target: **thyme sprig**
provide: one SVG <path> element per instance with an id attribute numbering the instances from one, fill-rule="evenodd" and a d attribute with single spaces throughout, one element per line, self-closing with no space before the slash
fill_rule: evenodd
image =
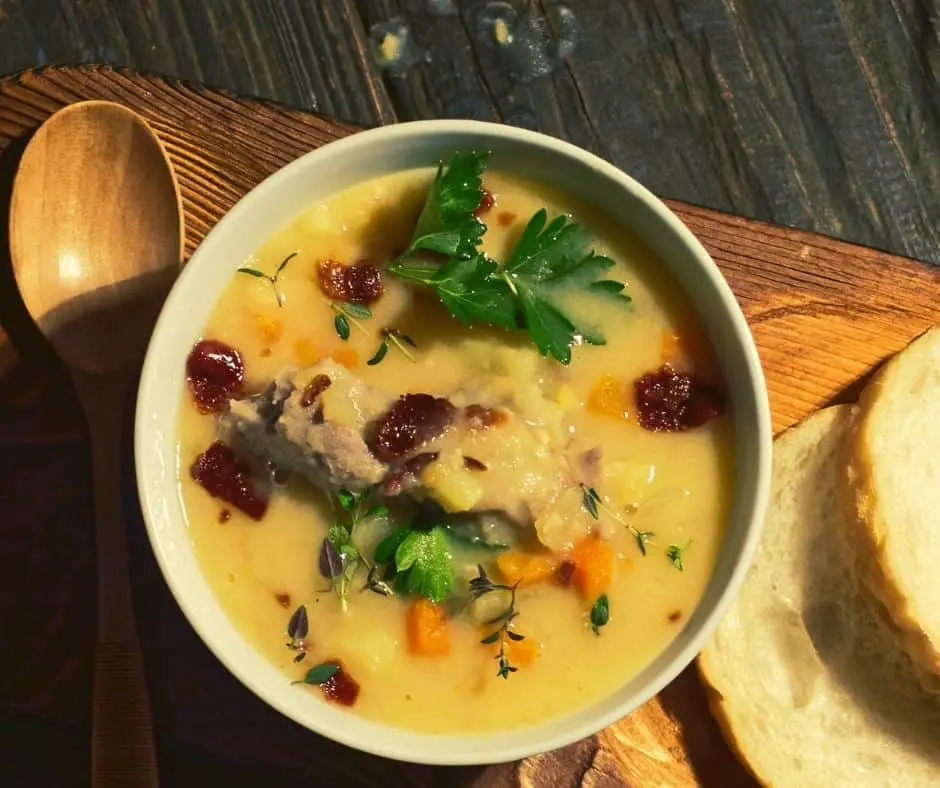
<path id="1" fill-rule="evenodd" d="M 387 354 L 390 344 L 394 345 L 409 361 L 413 362 L 417 361 L 409 349 L 416 349 L 417 345 L 411 337 L 396 329 L 392 328 L 383 328 L 381 332 L 382 340 L 374 355 L 367 361 L 367 365 L 374 366 L 380 363 L 384 359 Z"/>
<path id="2" fill-rule="evenodd" d="M 582 483 L 580 487 L 582 492 L 582 505 L 585 509 L 595 520 L 599 520 L 600 512 L 602 511 L 631 532 L 641 553 L 644 557 L 647 555 L 648 545 L 653 544 L 649 539 L 655 535 L 652 531 L 641 531 L 622 517 L 618 512 L 604 502 L 596 489 Z"/>
<path id="3" fill-rule="evenodd" d="M 490 626 L 499 624 L 497 628 L 490 634 L 482 639 L 480 643 L 486 645 L 499 643 L 499 651 L 495 658 L 498 662 L 497 676 L 506 679 L 519 669 L 511 664 L 506 653 L 507 640 L 518 642 L 524 640 L 525 636 L 512 630 L 511 626 L 513 621 L 518 615 L 516 608 L 516 591 L 519 583 L 508 585 L 495 583 L 491 580 L 482 566 L 478 564 L 478 574 L 469 581 L 470 601 L 474 601 L 491 592 L 502 591 L 510 593 L 510 600 L 507 606 L 500 614 L 485 623 Z"/>
<path id="4" fill-rule="evenodd" d="M 354 537 L 357 527 L 365 521 L 386 516 L 389 510 L 384 504 L 369 505 L 372 489 L 368 488 L 358 494 L 341 488 L 335 495 L 336 521 L 322 541 L 319 557 L 319 569 L 322 576 L 329 581 L 329 590 L 337 593 L 341 607 L 344 612 L 348 609 L 348 592 L 353 579 L 361 566 L 371 573 L 373 569 L 361 554 L 355 543 Z"/>
<path id="5" fill-rule="evenodd" d="M 373 315 L 372 310 L 363 305 L 351 302 L 347 303 L 338 303 L 334 301 L 325 301 L 335 314 L 334 321 L 334 329 L 341 340 L 346 341 L 350 338 L 350 324 L 369 337 L 370 333 L 360 321 L 370 319 Z"/>
<path id="6" fill-rule="evenodd" d="M 292 259 L 297 256 L 299 252 L 295 251 L 290 254 L 281 261 L 273 275 L 269 275 L 257 269 L 250 266 L 244 266 L 237 269 L 237 273 L 242 273 L 257 278 L 261 278 L 266 280 L 271 284 L 274 291 L 278 307 L 283 306 L 283 294 L 279 288 L 278 283 L 281 274 Z"/>

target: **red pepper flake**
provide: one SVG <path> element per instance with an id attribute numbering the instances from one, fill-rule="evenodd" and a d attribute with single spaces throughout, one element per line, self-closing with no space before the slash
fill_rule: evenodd
<path id="1" fill-rule="evenodd" d="M 448 399 L 420 394 L 407 394 L 399 398 L 391 408 L 377 420 L 375 431 L 370 444 L 370 449 L 376 457 L 384 462 L 389 462 L 399 458 L 440 435 L 454 419 L 455 408 Z"/>
<path id="2" fill-rule="evenodd" d="M 305 408 L 310 407 L 325 390 L 328 389 L 332 382 L 330 378 L 324 374 L 318 374 L 309 381 L 303 390 L 300 405 Z"/>
<path id="3" fill-rule="evenodd" d="M 505 422 L 508 417 L 505 411 L 486 407 L 479 404 L 472 404 L 464 408 L 463 415 L 464 419 L 468 427 L 475 430 L 485 429 L 493 426 L 497 426 Z"/>
<path id="4" fill-rule="evenodd" d="M 353 706 L 358 698 L 360 691 L 360 686 L 345 669 L 341 661 L 330 659 L 325 663 L 339 665 L 339 670 L 319 686 L 327 700 L 346 706 Z"/>
<path id="5" fill-rule="evenodd" d="M 682 617 L 682 612 L 678 610 L 672 612 L 668 615 L 668 619 L 671 623 L 675 623 L 679 621 Z"/>
<path id="6" fill-rule="evenodd" d="M 724 408 L 724 396 L 720 391 L 691 376 L 678 373 L 668 364 L 655 371 L 642 376 L 634 383 L 636 404 L 641 426 L 650 431 L 682 431 L 700 426 L 720 415 Z"/>
<path id="7" fill-rule="evenodd" d="M 291 603 L 291 598 L 289 594 L 284 592 L 275 593 L 275 598 L 279 605 L 284 608 L 289 608 Z"/>
<path id="8" fill-rule="evenodd" d="M 515 213 L 505 211 L 498 213 L 497 220 L 498 224 L 503 227 L 507 227 L 513 224 L 518 216 Z"/>
<path id="9" fill-rule="evenodd" d="M 555 570 L 554 575 L 554 580 L 556 584 L 564 588 L 570 588 L 573 582 L 576 566 L 574 561 L 566 560 L 561 562 Z"/>
<path id="10" fill-rule="evenodd" d="M 230 448 L 220 442 L 215 442 L 204 452 L 197 457 L 190 470 L 192 478 L 197 482 L 212 496 L 228 503 L 242 511 L 254 520 L 260 520 L 266 512 L 268 503 L 267 499 L 258 493 L 252 484 L 250 468 L 240 460 Z"/>
<path id="11" fill-rule="evenodd" d="M 187 383 L 194 401 L 199 410 L 204 413 L 222 410 L 227 404 L 229 399 L 241 389 L 245 373 L 244 364 L 238 351 L 217 340 L 205 339 L 196 343 L 188 355 L 186 363 Z"/>
<path id="12" fill-rule="evenodd" d="M 365 305 L 372 304 L 380 298 L 384 290 L 380 268 L 363 260 L 349 266 L 334 260 L 322 260 L 318 266 L 318 275 L 320 287 L 324 294 L 334 300 L 357 303 Z"/>
<path id="13" fill-rule="evenodd" d="M 495 196 L 488 190 L 484 189 L 482 192 L 481 200 L 473 215 L 478 218 L 485 214 L 495 207 L 497 203 Z"/>
<path id="14" fill-rule="evenodd" d="M 231 516 L 231 511 L 226 508 L 222 508 L 219 513 L 218 518 L 218 523 L 224 523 L 230 520 Z"/>

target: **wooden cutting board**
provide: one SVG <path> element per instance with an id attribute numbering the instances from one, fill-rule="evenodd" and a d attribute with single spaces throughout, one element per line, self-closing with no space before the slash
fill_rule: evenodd
<path id="1" fill-rule="evenodd" d="M 262 769 L 275 769 L 326 784 L 372 785 L 705 786 L 728 788 L 757 785 L 736 762 L 708 713 L 705 693 L 691 667 L 657 698 L 597 736 L 552 754 L 488 768 L 446 769 L 392 763 L 343 748 L 302 729 L 273 712 L 237 683 L 199 642 L 170 598 L 151 556 L 139 515 L 130 515 L 129 534 L 135 594 L 159 740 L 176 742 Z M 0 334 L 0 435 L 0 500 L 6 505 L 0 523 L 0 571 L 9 605 L 0 605 L 0 631 L 15 648 L 0 648 L 0 706 L 86 727 L 95 600 L 87 444 L 81 417 L 62 371 L 31 329 L 16 296 L 5 241 L 0 246 L 0 321 L 14 340 Z M 854 397 L 861 381 L 873 368 L 940 318 L 940 272 L 917 262 L 824 237 L 669 202 L 718 262 L 751 322 L 768 379 L 775 431 L 782 430 L 828 402 Z M 250 188 L 298 155 L 356 131 L 355 127 L 267 102 L 101 67 L 43 69 L 0 80 L 0 206 L 6 214 L 14 169 L 30 132 L 56 109 L 78 100 L 94 98 L 123 102 L 141 113 L 162 137 L 176 169 L 185 202 L 187 257 L 214 224 Z"/>

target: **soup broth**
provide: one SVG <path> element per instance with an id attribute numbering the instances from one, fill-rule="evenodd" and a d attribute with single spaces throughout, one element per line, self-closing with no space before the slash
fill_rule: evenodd
<path id="1" fill-rule="evenodd" d="M 363 561 L 349 581 L 344 601 L 321 571 L 325 537 L 345 512 L 333 497 L 293 473 L 271 485 L 260 520 L 208 492 L 190 473 L 198 458 L 220 437 L 219 414 L 202 411 L 188 395 L 180 408 L 178 457 L 180 490 L 198 560 L 220 604 L 247 640 L 295 682 L 317 664 L 339 664 L 360 688 L 350 711 L 391 725 L 431 732 L 491 731 L 538 723 L 597 701 L 632 678 L 674 639 L 701 598 L 721 545 L 732 472 L 728 413 L 688 429 L 655 431 L 642 425 L 636 382 L 665 368 L 720 391 L 722 383 L 708 343 L 690 305 L 647 252 L 596 211 L 539 185 L 498 172 L 487 172 L 483 182 L 496 204 L 485 205 L 482 249 L 496 261 L 507 261 L 531 217 L 541 209 L 571 215 L 591 230 L 595 250 L 615 261 L 603 278 L 623 282 L 630 301 L 573 293 L 563 300 L 571 314 L 603 330 L 607 344 L 575 346 L 569 365 L 541 356 L 525 332 L 459 323 L 430 290 L 384 273 L 382 297 L 368 305 L 369 316 L 325 295 L 319 280 L 322 261 L 386 263 L 407 247 L 435 172 L 430 168 L 379 178 L 311 206 L 247 259 L 244 266 L 262 274 L 237 273 L 219 298 L 202 335 L 237 350 L 245 367 L 241 392 L 263 392 L 285 368 L 305 369 L 329 360 L 359 382 L 395 397 L 411 392 L 450 398 L 462 408 L 475 401 L 503 403 L 523 441 L 532 432 L 546 447 L 562 446 L 576 469 L 569 497 L 577 496 L 575 510 L 533 532 L 532 523 L 512 523 L 513 546 L 463 536 L 458 525 L 447 536 L 453 582 L 449 598 L 435 605 L 389 580 L 390 597 L 366 588 L 376 547 L 412 516 L 406 497 L 377 504 L 391 509 L 357 526 L 356 544 Z M 498 466 L 506 484 L 494 484 L 494 497 L 529 483 L 525 462 L 513 463 L 499 424 L 470 434 L 459 477 L 481 478 Z M 511 622 L 494 621 L 466 606 L 478 563 L 493 584 L 510 586 L 518 579 Z M 445 508 L 461 508 L 431 468 L 451 451 L 441 437 L 439 458 L 417 475 Z M 290 640 L 288 623 L 302 604 L 307 618 L 306 637 Z M 511 596 L 503 589 L 485 595 L 498 619 Z M 333 697 L 316 684 L 296 686 L 316 704 Z M 372 365 L 384 339 L 388 351 Z"/>

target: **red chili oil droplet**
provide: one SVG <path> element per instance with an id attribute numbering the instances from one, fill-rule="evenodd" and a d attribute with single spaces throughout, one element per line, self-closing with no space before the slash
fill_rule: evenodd
<path id="1" fill-rule="evenodd" d="M 219 513 L 218 519 L 219 523 L 224 523 L 228 521 L 231 517 L 231 511 L 226 508 L 222 508 Z"/>
<path id="2" fill-rule="evenodd" d="M 266 512 L 268 500 L 256 491 L 252 483 L 250 470 L 247 465 L 238 459 L 232 449 L 219 442 L 215 442 L 195 460 L 190 470 L 192 478 L 204 488 L 212 496 L 228 503 L 242 511 L 253 519 L 260 520 Z"/>
<path id="3" fill-rule="evenodd" d="M 435 397 L 428 394 L 406 394 L 398 399 L 394 405 L 377 420 L 375 432 L 369 447 L 376 457 L 386 463 L 401 457 L 430 440 L 439 436 L 453 420 L 455 408 L 447 399 Z"/>
<path id="4" fill-rule="evenodd" d="M 217 340 L 205 339 L 197 342 L 188 355 L 186 363 L 187 383 L 194 401 L 199 410 L 205 414 L 224 408 L 230 398 L 239 392 L 243 383 L 245 371 L 242 359 L 237 350 Z"/>
<path id="5" fill-rule="evenodd" d="M 722 392 L 690 376 L 676 372 L 671 366 L 665 365 L 659 369 L 643 376 L 635 382 L 635 396 L 640 425 L 649 431 L 682 431 L 700 426 L 722 414 L 724 407 L 724 397 Z"/>
<path id="6" fill-rule="evenodd" d="M 682 612 L 678 610 L 672 612 L 668 615 L 668 619 L 671 623 L 675 623 L 679 621 L 682 617 Z"/>
<path id="7" fill-rule="evenodd" d="M 360 686 L 345 669 L 340 660 L 329 659 L 324 662 L 338 665 L 339 669 L 336 673 L 320 685 L 322 691 L 327 700 L 346 706 L 354 705 L 360 693 Z"/>
<path id="8" fill-rule="evenodd" d="M 288 593 L 276 593 L 275 596 L 276 600 L 281 607 L 286 608 L 290 608 L 291 598 Z"/>

